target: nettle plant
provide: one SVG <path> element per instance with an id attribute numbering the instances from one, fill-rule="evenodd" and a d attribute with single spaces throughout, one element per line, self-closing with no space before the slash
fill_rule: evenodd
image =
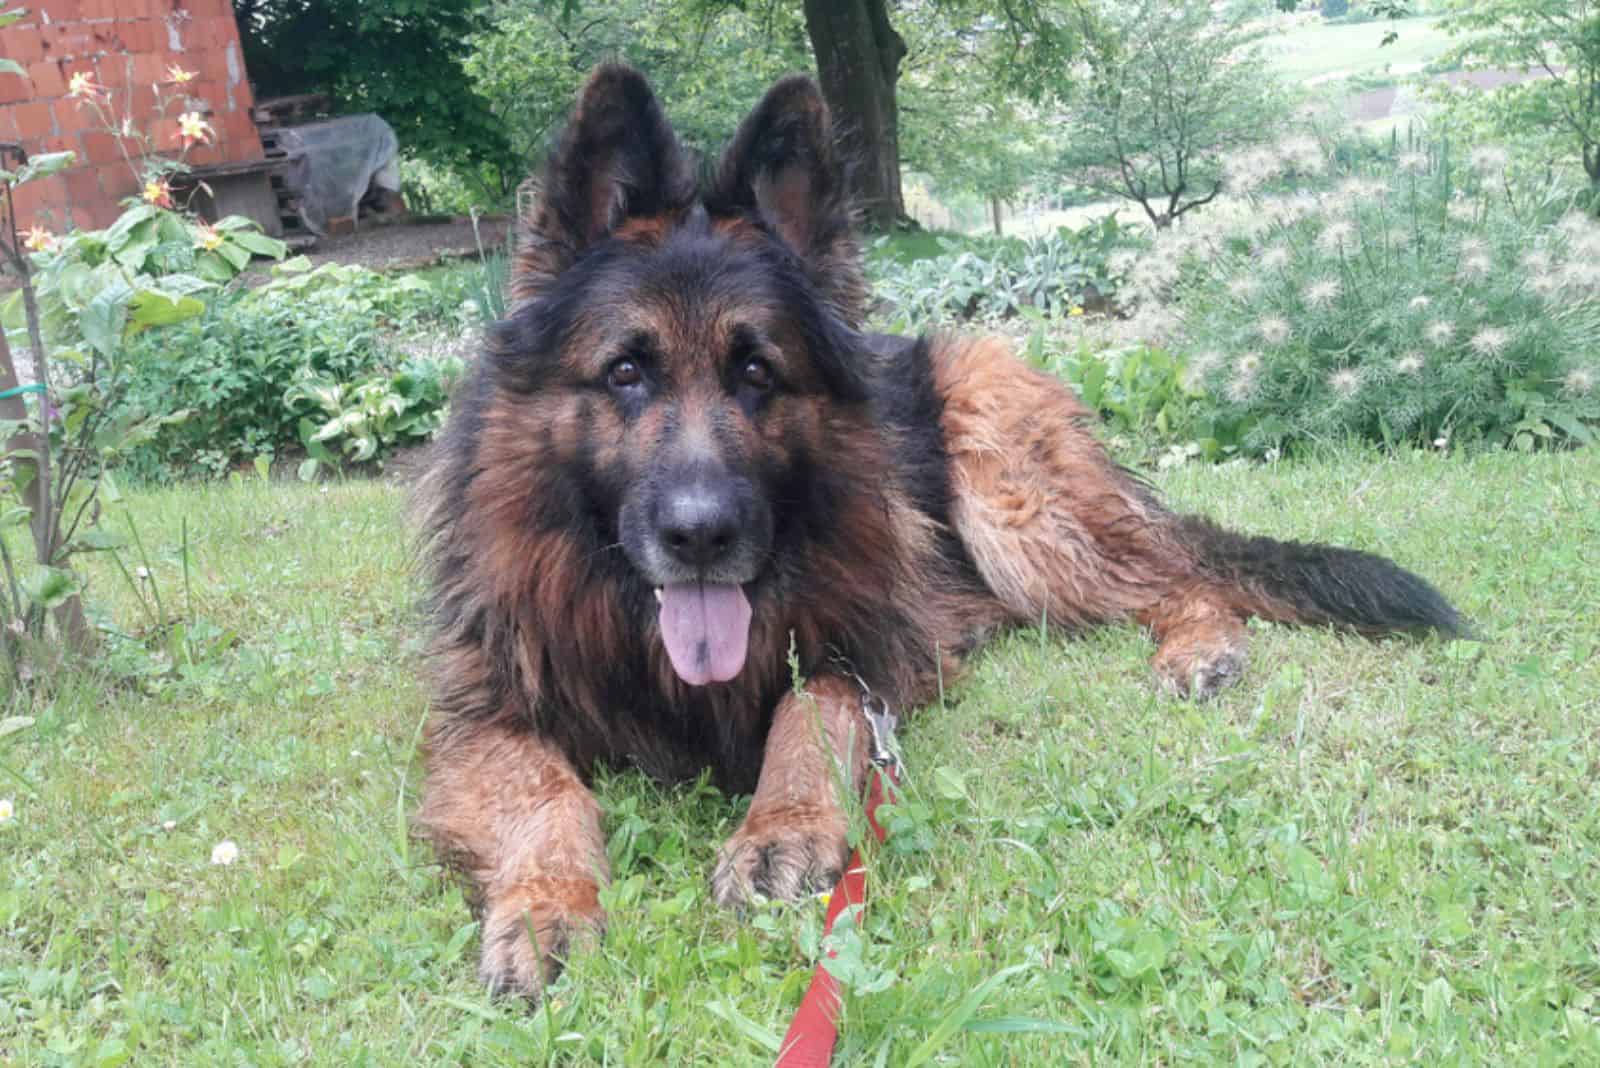
<path id="1" fill-rule="evenodd" d="M 1257 199 L 1243 222 L 1216 241 L 1198 243 L 1174 271 L 1172 344 L 1186 356 L 1186 377 L 1216 425 L 1246 452 L 1259 454 L 1316 441 L 1349 439 L 1438 445 L 1474 440 L 1526 449 L 1543 443 L 1592 442 L 1600 411 L 1600 223 L 1570 207 L 1554 187 L 1531 189 L 1504 181 L 1505 153 L 1479 147 L 1459 166 L 1444 148 L 1416 148 L 1365 174 L 1349 176 L 1324 193 Z"/>
<path id="2" fill-rule="evenodd" d="M 254 231 L 249 221 L 230 217 L 210 226 L 174 204 L 170 183 L 192 146 L 214 136 L 200 115 L 187 111 L 178 118 L 171 145 L 156 145 L 128 116 L 134 90 L 129 88 L 123 109 L 85 72 L 70 78 L 70 94 L 80 106 L 92 109 L 109 132 L 140 147 L 136 155 L 124 145 L 125 159 L 143 188 L 115 223 L 105 230 L 56 234 L 37 226 L 18 234 L 12 190 L 71 166 L 71 152 L 26 158 L 15 146 L 0 163 L 0 262 L 16 284 L 0 305 L 0 385 L 0 470 L 0 646 L 13 678 L 27 678 L 36 652 L 88 651 L 95 641 L 82 606 L 82 578 L 72 559 L 85 551 L 119 551 L 123 541 L 99 523 L 103 503 L 117 496 L 109 472 L 119 459 L 186 412 L 147 412 L 119 403 L 125 345 L 135 334 L 199 315 L 205 308 L 204 297 L 242 270 L 253 254 L 282 257 L 284 245 Z M 194 76 L 172 67 L 167 84 L 154 86 L 157 119 L 164 118 L 179 98 L 171 90 Z M 28 354 L 19 375 L 13 347 Z M 0 26 L 19 16 L 0 12 Z M 28 538 L 10 536 L 26 526 Z"/>

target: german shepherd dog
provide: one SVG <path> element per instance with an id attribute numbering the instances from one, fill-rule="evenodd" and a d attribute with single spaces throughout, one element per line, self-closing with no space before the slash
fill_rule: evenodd
<path id="1" fill-rule="evenodd" d="M 466 875 L 482 925 L 481 976 L 494 990 L 536 996 L 557 971 L 573 936 L 599 931 L 608 861 L 599 808 L 585 781 L 596 764 L 629 765 L 668 781 L 710 770 L 723 789 L 754 794 L 743 823 L 721 850 L 710 879 L 716 901 L 735 908 L 758 894 L 788 900 L 832 885 L 847 857 L 845 791 L 859 790 L 869 764 L 858 677 L 901 710 L 924 704 L 984 639 L 1006 624 L 1140 622 L 1155 637 L 1155 676 L 1170 690 L 1203 698 L 1237 678 L 1245 661 L 1246 618 L 1345 626 L 1366 633 L 1461 629 L 1462 618 L 1430 584 L 1377 555 L 1238 535 L 1172 511 L 1107 456 L 1075 394 L 989 339 L 884 337 L 863 332 L 867 292 L 828 111 L 813 81 L 793 76 L 774 84 L 705 176 L 679 143 L 644 77 L 619 64 L 593 71 L 546 169 L 540 204 L 519 235 L 508 316 L 494 326 L 419 483 L 416 501 L 430 586 L 432 708 L 419 822 L 444 858 Z M 794 692 L 790 656 L 808 681 Z"/>

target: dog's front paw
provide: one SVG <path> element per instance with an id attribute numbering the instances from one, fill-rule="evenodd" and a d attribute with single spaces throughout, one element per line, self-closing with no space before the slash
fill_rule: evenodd
<path id="1" fill-rule="evenodd" d="M 559 975 L 570 954 L 580 947 L 597 942 L 604 925 L 604 914 L 598 903 L 598 884 L 590 879 L 536 879 L 487 901 L 482 920 L 482 948 L 479 977 L 495 996 L 508 995 L 537 1000 L 545 987 Z"/>
<path id="2" fill-rule="evenodd" d="M 711 879 L 714 900 L 725 907 L 740 908 L 758 897 L 790 901 L 832 888 L 842 873 L 849 854 L 846 815 L 836 805 L 753 806 L 742 825 L 723 847 Z"/>

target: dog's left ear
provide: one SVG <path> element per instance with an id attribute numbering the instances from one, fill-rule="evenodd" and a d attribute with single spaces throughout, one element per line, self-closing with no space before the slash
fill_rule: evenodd
<path id="1" fill-rule="evenodd" d="M 684 152 L 645 77 L 637 71 L 620 63 L 602 63 L 593 70 L 579 93 L 573 115 L 544 169 L 538 207 L 530 218 L 524 219 L 512 281 L 512 297 L 519 302 L 537 295 L 573 263 L 585 249 L 606 238 L 629 218 L 687 212 L 697 196 L 696 172 L 691 158 Z"/>
<path id="2" fill-rule="evenodd" d="M 815 287 L 851 326 L 859 326 L 864 316 L 866 286 L 853 227 L 854 218 L 844 173 L 838 158 L 829 112 L 817 84 L 806 76 L 792 75 L 777 82 L 740 126 L 720 162 L 708 205 L 716 213 L 755 213 L 801 258 Z"/>

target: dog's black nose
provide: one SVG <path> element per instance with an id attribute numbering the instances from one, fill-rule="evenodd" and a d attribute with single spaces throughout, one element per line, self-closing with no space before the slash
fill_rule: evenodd
<path id="1" fill-rule="evenodd" d="M 709 567 L 728 556 L 739 540 L 740 528 L 739 501 L 731 489 L 703 481 L 698 481 L 666 493 L 661 500 L 656 531 L 660 542 L 673 558 L 686 565 L 698 568 Z"/>

